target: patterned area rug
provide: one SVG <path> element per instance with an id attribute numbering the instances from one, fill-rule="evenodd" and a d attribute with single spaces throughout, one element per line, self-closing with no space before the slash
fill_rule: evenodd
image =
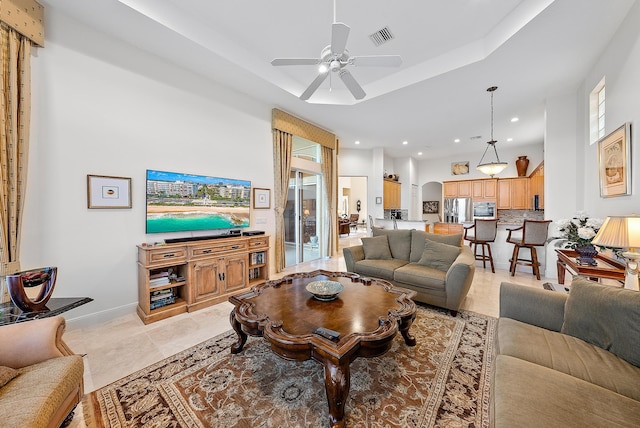
<path id="1" fill-rule="evenodd" d="M 241 354 L 230 354 L 230 347 L 236 340 L 235 332 L 229 331 L 84 396 L 83 405 L 87 427 L 110 427 L 327 427 L 329 423 L 322 365 L 314 361 L 289 362 L 273 354 L 263 339 L 250 337 Z M 351 387 L 345 409 L 348 427 L 489 427 L 489 381 L 493 358 L 493 343 L 496 319 L 462 311 L 454 318 L 439 310 L 419 306 L 416 319 L 411 329 L 417 340 L 415 348 L 406 346 L 400 334 L 395 338 L 391 350 L 381 357 L 356 359 L 351 365 Z"/>

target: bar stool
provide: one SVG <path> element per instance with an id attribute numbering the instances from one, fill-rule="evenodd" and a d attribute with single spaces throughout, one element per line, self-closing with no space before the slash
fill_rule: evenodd
<path id="1" fill-rule="evenodd" d="M 464 227 L 464 235 L 463 239 L 469 241 L 469 246 L 473 248 L 475 259 L 483 262 L 483 268 L 486 268 L 486 261 L 489 261 L 492 273 L 495 273 L 495 269 L 491 249 L 490 243 L 495 241 L 497 230 L 497 219 L 475 219 L 473 225 Z M 480 256 L 477 252 L 478 245 L 481 245 L 482 253 Z M 468 236 L 468 232 L 473 229 L 475 229 L 474 236 Z M 485 247 L 487 251 L 485 253 Z"/>
<path id="2" fill-rule="evenodd" d="M 536 246 L 541 246 L 545 245 L 547 238 L 549 225 L 552 220 L 524 220 L 523 226 L 508 230 L 507 242 L 514 244 L 513 256 L 510 260 L 510 270 L 511 276 L 515 276 L 516 265 L 520 264 L 533 267 L 533 272 L 540 281 L 540 273 L 539 268 L 540 264 L 537 257 Z M 519 258 L 519 251 L 521 247 L 530 249 L 531 259 Z M 512 232 L 523 230 L 521 237 L 512 237 Z"/>

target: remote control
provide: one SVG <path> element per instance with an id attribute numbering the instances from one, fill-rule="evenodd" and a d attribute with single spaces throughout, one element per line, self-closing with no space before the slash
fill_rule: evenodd
<path id="1" fill-rule="evenodd" d="M 314 333 L 318 334 L 330 340 L 339 339 L 340 335 L 340 333 L 336 331 L 332 330 L 323 327 L 319 327 L 314 330 Z"/>

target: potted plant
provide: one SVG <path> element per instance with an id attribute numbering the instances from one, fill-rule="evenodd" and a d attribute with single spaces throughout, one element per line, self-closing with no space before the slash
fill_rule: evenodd
<path id="1" fill-rule="evenodd" d="M 579 254 L 578 262 L 582 264 L 596 265 L 594 258 L 597 254 L 597 251 L 591 242 L 599 230 L 603 223 L 603 219 L 594 218 L 590 218 L 586 212 L 578 212 L 574 218 L 558 220 L 556 224 L 558 230 L 562 235 L 559 237 L 566 240 L 564 248 L 574 249 Z"/>

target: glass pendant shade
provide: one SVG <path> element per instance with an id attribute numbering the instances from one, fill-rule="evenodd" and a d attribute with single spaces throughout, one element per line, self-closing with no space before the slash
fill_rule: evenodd
<path id="1" fill-rule="evenodd" d="M 487 146 L 479 163 L 477 166 L 477 170 L 483 173 L 492 177 L 497 174 L 503 171 L 508 165 L 506 162 L 501 162 L 498 155 L 495 145 L 497 142 L 493 137 L 493 92 L 497 89 L 496 85 L 487 89 L 487 91 L 491 93 L 491 141 L 487 142 Z M 495 155 L 495 161 L 485 161 L 485 157 L 490 147 L 492 148 Z"/>

